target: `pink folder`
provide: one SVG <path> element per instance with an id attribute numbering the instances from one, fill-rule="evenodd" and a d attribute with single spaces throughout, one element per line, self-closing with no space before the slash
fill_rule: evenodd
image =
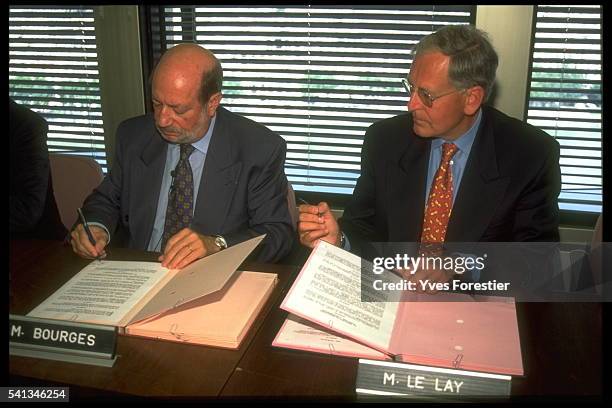
<path id="1" fill-rule="evenodd" d="M 357 286 L 362 276 L 362 260 L 357 256 L 320 240 L 311 253 L 280 307 L 292 314 L 315 324 L 325 331 L 374 349 L 397 360 L 417 364 L 511 375 L 524 375 L 514 299 L 506 297 L 472 296 L 462 293 L 442 292 L 432 295 L 406 291 L 381 294 L 373 293 L 375 302 L 364 302 L 360 296 L 362 288 Z M 277 339 L 276 343 L 285 347 L 315 350 L 326 353 L 359 356 L 350 346 L 339 352 L 340 343 L 346 346 L 346 342 L 335 343 L 333 352 L 329 353 L 329 341 L 313 335 L 309 341 L 303 338 L 307 331 L 297 331 L 284 325 L 285 333 Z M 389 279 L 399 281 L 400 277 L 388 275 Z"/>
<path id="2" fill-rule="evenodd" d="M 496 298 L 476 297 L 473 301 L 462 301 L 442 302 L 417 300 L 403 303 L 394 330 L 391 352 L 399 356 L 402 361 L 418 364 L 511 375 L 523 375 L 523 369 L 515 305 L 513 301 Z M 459 294 L 443 294 L 443 296 L 468 296 Z M 429 295 L 418 295 L 424 297 Z"/>
<path id="3" fill-rule="evenodd" d="M 125 334 L 129 335 L 235 349 L 239 347 L 256 317 L 270 296 L 277 281 L 277 274 L 241 271 L 236 274 L 223 290 L 203 297 L 156 316 L 126 326 Z"/>
<path id="4" fill-rule="evenodd" d="M 383 360 L 390 359 L 390 355 L 395 356 L 397 360 L 415 364 L 512 375 L 523 375 L 523 369 L 515 307 L 514 302 L 503 298 L 477 297 L 469 301 L 458 301 L 459 297 L 472 298 L 467 295 L 450 293 L 435 296 L 458 297 L 452 301 L 431 301 L 434 297 L 427 299 L 428 295 L 414 295 L 411 300 L 401 303 L 394 327 L 390 346 L 388 350 L 378 350 L 367 346 L 369 340 L 356 338 L 346 333 L 334 333 L 331 328 L 321 326 L 295 316 L 290 315 L 273 342 L 274 346 L 305 350 L 328 354 Z"/>

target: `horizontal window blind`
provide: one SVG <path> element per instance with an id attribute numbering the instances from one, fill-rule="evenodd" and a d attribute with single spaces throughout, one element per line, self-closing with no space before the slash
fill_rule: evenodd
<path id="1" fill-rule="evenodd" d="M 468 24 L 474 20 L 474 6 L 419 6 L 326 6 L 282 7 L 277 6 L 155 7 L 151 10 L 154 55 L 181 42 L 196 42 L 213 52 L 220 60 L 224 69 L 223 106 L 265 125 L 282 136 L 287 142 L 286 173 L 295 190 L 351 194 L 360 171 L 360 155 L 365 129 L 374 122 L 406 111 L 407 96 L 400 80 L 406 77 L 412 61 L 410 50 L 419 39 L 447 24 Z"/>
<path id="2" fill-rule="evenodd" d="M 48 123 L 49 128 L 47 142 L 49 151 L 88 156 L 95 158 L 106 172 L 106 160 L 95 35 L 93 7 L 71 6 L 33 7 L 13 6 L 9 7 L 9 94 L 16 102 L 25 105 L 42 115 Z"/>
<path id="3" fill-rule="evenodd" d="M 601 212 L 602 206 L 602 25 L 601 6 L 580 5 L 576 6 L 537 5 L 533 45 L 533 51 L 530 82 L 527 105 L 527 121 L 547 132 L 561 144 L 562 191 L 559 198 L 560 209 L 584 212 Z"/>

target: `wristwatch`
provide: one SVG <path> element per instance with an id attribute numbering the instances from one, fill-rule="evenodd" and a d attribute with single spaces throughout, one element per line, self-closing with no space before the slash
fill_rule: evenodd
<path id="1" fill-rule="evenodd" d="M 225 239 L 225 238 L 220 235 L 214 235 L 214 243 L 219 249 L 220 250 L 226 249 L 227 247 L 227 243 Z"/>

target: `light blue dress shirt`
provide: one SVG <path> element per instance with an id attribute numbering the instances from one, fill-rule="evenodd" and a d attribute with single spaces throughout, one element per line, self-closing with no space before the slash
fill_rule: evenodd
<path id="1" fill-rule="evenodd" d="M 161 252 L 161 242 L 164 229 L 167 207 L 169 199 L 169 192 L 172 181 L 171 173 L 175 168 L 180 158 L 180 144 L 168 144 L 165 167 L 161 184 L 160 192 L 152 234 L 147 249 L 151 251 Z M 193 208 L 195 210 L 202 173 L 215 123 L 216 115 L 211 120 L 209 128 L 204 137 L 192 144 L 195 149 L 189 157 L 189 161 L 192 169 L 194 186 Z"/>
<path id="2" fill-rule="evenodd" d="M 451 160 L 450 165 L 452 173 L 453 185 L 453 205 L 455 200 L 462 178 L 472 145 L 475 139 L 481 121 L 482 111 L 480 109 L 473 124 L 469 130 L 458 138 L 453 141 L 446 141 L 443 137 L 432 140 L 430 154 L 427 180 L 425 196 L 425 203 L 427 203 L 432 182 L 441 160 L 442 154 L 442 145 L 447 142 L 455 144 L 458 148 Z"/>

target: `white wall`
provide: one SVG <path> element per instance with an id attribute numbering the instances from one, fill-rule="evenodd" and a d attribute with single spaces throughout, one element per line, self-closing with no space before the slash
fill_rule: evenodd
<path id="1" fill-rule="evenodd" d="M 525 101 L 528 76 L 533 10 L 533 6 L 524 6 L 477 6 L 476 27 L 488 33 L 493 44 L 499 56 L 499 64 L 497 72 L 497 95 L 494 106 L 505 113 L 523 121 L 524 115 Z"/>
<path id="2" fill-rule="evenodd" d="M 115 132 L 119 123 L 128 118 L 140 115 L 145 112 L 138 15 L 138 6 L 100 6 L 95 8 L 97 49 L 99 57 L 99 66 L 101 89 L 101 98 L 107 158 L 110 167 L 113 161 Z"/>

